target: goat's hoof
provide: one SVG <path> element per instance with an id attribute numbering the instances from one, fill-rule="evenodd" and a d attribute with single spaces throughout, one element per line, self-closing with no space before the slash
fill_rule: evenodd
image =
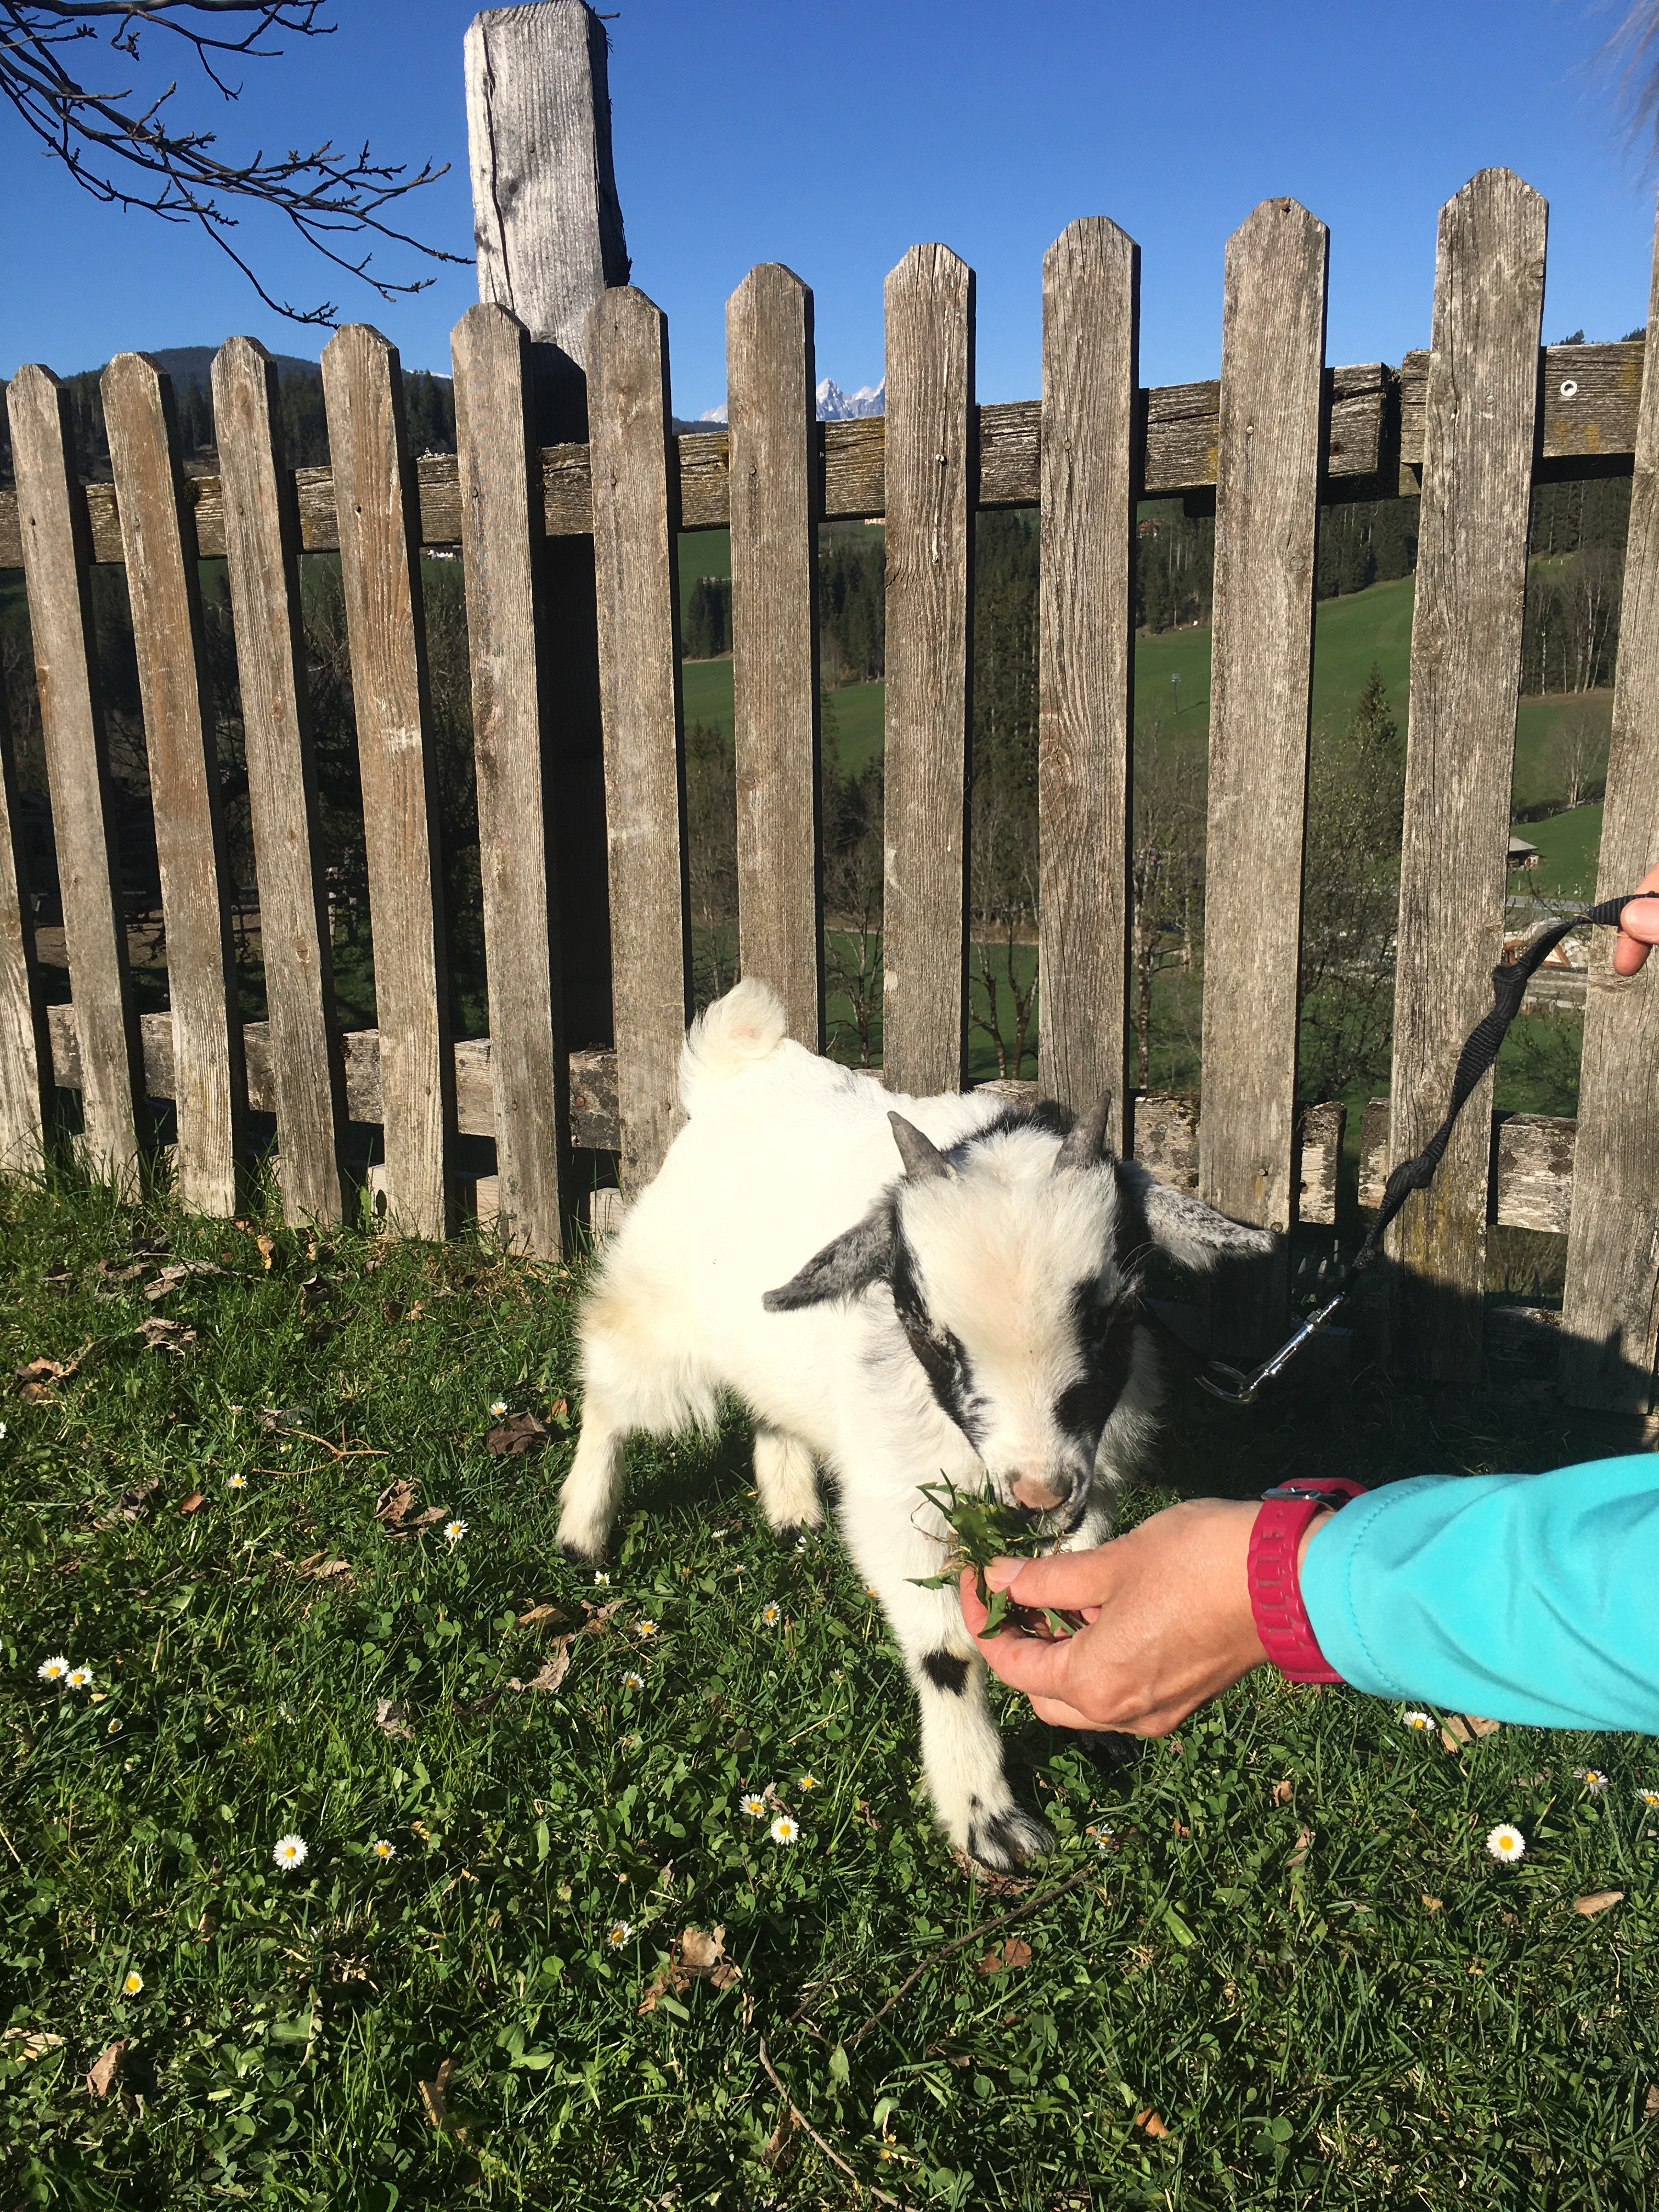
<path id="1" fill-rule="evenodd" d="M 1014 1874 L 1030 1859 L 1045 1855 L 1054 1846 L 1053 1833 L 1043 1821 L 1012 1803 L 996 1813 L 976 1814 L 970 1819 L 966 1848 L 970 1856 L 990 1871 L 1002 1875 Z"/>
<path id="2" fill-rule="evenodd" d="M 1075 1748 L 1099 1771 L 1108 1773 L 1141 1759 L 1146 1749 L 1146 1741 L 1135 1735 L 1119 1731 L 1056 1729 L 1054 1734 L 1063 1743 Z"/>
<path id="3" fill-rule="evenodd" d="M 592 1570 L 599 1565 L 603 1555 L 599 1552 L 588 1550 L 571 1540 L 561 1539 L 557 1543 L 557 1549 L 567 1564 L 578 1569 Z"/>
<path id="4" fill-rule="evenodd" d="M 792 1551 L 799 1547 L 804 1539 L 804 1530 L 799 1522 L 774 1527 L 772 1532 L 779 1548 L 785 1551 Z"/>

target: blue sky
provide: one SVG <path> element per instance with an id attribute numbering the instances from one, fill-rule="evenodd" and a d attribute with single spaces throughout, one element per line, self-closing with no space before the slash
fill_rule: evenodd
<path id="1" fill-rule="evenodd" d="M 1427 339 L 1437 207 L 1480 167 L 1512 166 L 1551 203 L 1547 336 L 1615 337 L 1644 319 L 1653 226 L 1655 165 L 1630 147 L 1614 103 L 1616 75 L 1597 59 L 1624 0 L 1395 0 L 1395 3 L 1118 5 L 1118 0 L 845 0 L 833 9 L 792 0 L 623 0 L 610 33 L 617 168 L 635 281 L 668 312 L 677 410 L 694 416 L 724 398 L 724 300 L 755 261 L 784 259 L 815 287 L 819 368 L 850 389 L 882 374 L 882 276 L 915 240 L 944 239 L 978 271 L 978 395 L 988 401 L 1034 396 L 1039 388 L 1040 261 L 1046 245 L 1076 215 L 1109 214 L 1142 245 L 1142 378 L 1150 384 L 1213 376 L 1218 367 L 1221 259 L 1226 235 L 1264 196 L 1292 193 L 1332 228 L 1329 359 L 1393 361 Z M 324 335 L 283 323 L 198 233 L 93 205 L 5 112 L 0 112 L 0 203 L 8 216 L 0 374 L 39 359 L 64 373 L 99 364 L 120 348 L 212 343 L 246 330 L 278 350 L 316 355 Z M 230 109 L 185 78 L 179 100 L 220 130 L 222 150 L 368 138 L 382 158 L 449 160 L 453 173 L 421 198 L 413 228 L 452 251 L 471 251 L 460 41 L 472 8 L 450 0 L 336 0 L 337 35 L 243 69 L 244 98 Z M 475 295 L 471 268 L 440 268 L 430 292 L 393 306 L 327 272 L 268 224 L 251 220 L 238 235 L 274 291 L 308 301 L 329 295 L 395 339 L 408 367 L 448 369 L 448 330 Z M 117 82 L 132 65 L 104 52 L 104 80 Z"/>

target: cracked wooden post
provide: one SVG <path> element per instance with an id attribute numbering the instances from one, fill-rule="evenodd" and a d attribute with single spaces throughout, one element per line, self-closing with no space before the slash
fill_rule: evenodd
<path id="1" fill-rule="evenodd" d="M 532 441 L 535 447 L 586 440 L 586 316 L 605 290 L 628 283 L 629 264 L 612 165 L 605 24 L 582 0 L 535 0 L 530 4 L 487 10 L 474 18 L 464 41 L 467 114 L 480 301 L 507 307 L 529 331 L 534 391 Z M 603 741 L 597 671 L 597 620 L 592 542 L 579 536 L 550 538 L 538 549 L 543 575 L 542 647 L 551 678 L 548 766 L 560 798 L 554 832 L 559 906 L 564 1033 L 572 1047 L 609 1041 L 612 1024 Z"/>

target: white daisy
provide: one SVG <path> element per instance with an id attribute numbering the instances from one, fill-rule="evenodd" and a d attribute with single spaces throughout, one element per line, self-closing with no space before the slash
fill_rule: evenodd
<path id="1" fill-rule="evenodd" d="M 1638 1802 L 1650 1809 L 1659 1808 L 1659 1791 L 1650 1788 L 1638 1788 L 1635 1793 Z"/>
<path id="2" fill-rule="evenodd" d="M 76 1666 L 70 1668 L 65 1679 L 65 1686 L 70 1690 L 77 1690 L 89 1687 L 93 1680 L 92 1669 L 84 1666 Z"/>
<path id="3" fill-rule="evenodd" d="M 647 1640 L 658 1634 L 658 1624 L 653 1620 L 643 1618 L 635 1622 L 635 1632 L 641 1638 Z"/>
<path id="4" fill-rule="evenodd" d="M 239 1492 L 248 1487 L 248 1480 L 246 1474 L 238 1471 L 228 1478 L 228 1487 L 233 1492 Z"/>
<path id="5" fill-rule="evenodd" d="M 623 1674 L 623 1680 L 624 1688 L 633 1692 L 644 1688 L 644 1678 L 636 1671 L 629 1669 Z"/>
<path id="6" fill-rule="evenodd" d="M 867 1597 L 875 1598 L 878 1596 L 879 1593 L 876 1586 L 872 1584 L 867 1583 L 864 1586 L 864 1593 Z"/>
<path id="7" fill-rule="evenodd" d="M 121 1729 L 121 1722 L 117 1718 L 112 1718 L 107 1725 L 107 1733 L 112 1735 L 119 1733 Z"/>
<path id="8" fill-rule="evenodd" d="M 493 1416 L 498 1418 L 505 1415 L 508 1410 L 507 1401 L 498 1399 L 489 1402 L 489 1412 Z"/>
<path id="9" fill-rule="evenodd" d="M 452 1547 L 459 1543 L 468 1533 L 468 1524 L 464 1519 L 455 1518 L 447 1523 L 443 1532 L 447 1540 Z"/>
<path id="10" fill-rule="evenodd" d="M 272 1855 L 275 1863 L 284 1871 L 296 1871 L 304 1863 L 308 1854 L 307 1844 L 297 1833 L 282 1836 L 274 1845 Z"/>
<path id="11" fill-rule="evenodd" d="M 62 1655 L 55 1655 L 44 1661 L 37 1669 L 39 1679 L 50 1683 L 61 1682 L 70 1672 L 70 1662 Z"/>
<path id="12" fill-rule="evenodd" d="M 769 1601 L 762 1609 L 760 1618 L 763 1624 L 769 1628 L 778 1626 L 782 1618 L 781 1607 L 775 1601 Z"/>
<path id="13" fill-rule="evenodd" d="M 390 1861 L 396 1854 L 396 1846 L 387 1839 L 379 1838 L 371 1847 L 371 1855 L 377 1862 L 385 1863 Z"/>
<path id="14" fill-rule="evenodd" d="M 133 1997 L 143 1991 L 144 1986 L 143 1978 L 137 1970 L 130 1970 L 124 1977 L 120 1986 L 122 1994 Z"/>
<path id="15" fill-rule="evenodd" d="M 798 1840 L 800 1831 L 799 1823 L 788 1814 L 781 1814 L 771 1822 L 769 1831 L 771 1839 L 779 1844 L 792 1844 Z"/>
<path id="16" fill-rule="evenodd" d="M 613 1951 L 618 1951 L 628 1942 L 634 1932 L 632 1924 L 623 1920 L 618 1919 L 612 1923 L 607 1931 L 605 1941 L 608 1948 Z"/>
<path id="17" fill-rule="evenodd" d="M 1524 1855 L 1527 1846 L 1524 1838 L 1513 1825 L 1504 1823 L 1494 1826 L 1486 1835 L 1486 1846 L 1492 1856 L 1501 1863 L 1511 1863 L 1518 1860 Z"/>
<path id="18" fill-rule="evenodd" d="M 608 1588 L 611 1584 L 611 1577 L 608 1572 L 596 1571 L 593 1577 L 593 1586 L 599 1588 Z"/>
<path id="19" fill-rule="evenodd" d="M 764 1796 L 752 1791 L 742 1795 L 739 1799 L 740 1809 L 751 1818 L 763 1817 L 767 1808 L 767 1800 Z"/>
<path id="20" fill-rule="evenodd" d="M 1426 1712 L 1414 1709 L 1404 1709 L 1401 1716 L 1402 1724 L 1408 1729 L 1417 1732 L 1425 1732 L 1432 1729 L 1434 1723 L 1431 1716 Z"/>
<path id="21" fill-rule="evenodd" d="M 1575 1777 L 1583 1782 L 1587 1791 L 1593 1796 L 1601 1796 L 1610 1787 L 1611 1777 L 1603 1771 L 1592 1767 L 1575 1771 Z"/>
<path id="22" fill-rule="evenodd" d="M 798 1778 L 797 1786 L 803 1790 L 809 1791 L 819 1786 L 818 1778 L 809 1771 Z"/>
<path id="23" fill-rule="evenodd" d="M 1113 1847 L 1115 1841 L 1115 1832 L 1109 1826 L 1091 1826 L 1085 1827 L 1085 1834 L 1091 1840 L 1097 1853 L 1103 1856 Z"/>

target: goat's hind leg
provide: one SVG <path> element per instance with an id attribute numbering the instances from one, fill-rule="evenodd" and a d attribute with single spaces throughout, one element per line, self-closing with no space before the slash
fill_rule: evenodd
<path id="1" fill-rule="evenodd" d="M 557 1542 L 566 1558 L 580 1564 L 594 1564 L 604 1557 L 623 1479 L 626 1426 L 618 1421 L 605 1401 L 590 1389 L 584 1399 L 580 1430 L 575 1454 L 562 1489 Z"/>
<path id="2" fill-rule="evenodd" d="M 803 1529 L 821 1528 L 823 1516 L 817 1488 L 815 1455 L 799 1438 L 757 1419 L 755 1431 L 753 1463 L 761 1504 L 769 1524 L 782 1542 L 793 1542 Z"/>

